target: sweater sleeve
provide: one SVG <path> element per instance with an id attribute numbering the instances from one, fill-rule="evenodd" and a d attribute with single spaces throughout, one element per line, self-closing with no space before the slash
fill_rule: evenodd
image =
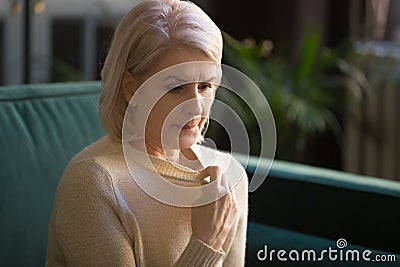
<path id="1" fill-rule="evenodd" d="M 174 265 L 174 267 L 184 267 L 188 266 L 199 267 L 206 267 L 219 266 L 225 254 L 224 252 L 216 250 L 209 246 L 199 239 L 192 235 L 185 249 Z"/>
<path id="2" fill-rule="evenodd" d="M 178 260 L 174 267 L 188 266 L 189 263 L 192 266 L 215 266 L 238 267 L 243 267 L 245 264 L 245 257 L 246 239 L 248 215 L 248 178 L 244 169 L 239 165 L 244 175 L 237 186 L 233 191 L 238 202 L 239 214 L 238 223 L 234 232 L 235 232 L 234 239 L 227 253 L 218 251 L 213 249 L 196 237 L 192 236 L 187 246 Z"/>
<path id="3" fill-rule="evenodd" d="M 108 173 L 94 162 L 82 162 L 67 169 L 59 185 L 52 217 L 49 226 L 49 240 L 45 266 L 136 266 L 132 245 L 133 243 L 124 229 L 118 216 L 118 205 Z"/>
<path id="4" fill-rule="evenodd" d="M 240 182 L 235 190 L 239 208 L 240 208 L 239 219 L 234 239 L 232 244 L 228 251 L 223 263 L 223 267 L 241 267 L 245 266 L 245 260 L 246 238 L 247 231 L 248 211 L 248 178 L 246 174 L 243 169 L 244 175 Z"/>

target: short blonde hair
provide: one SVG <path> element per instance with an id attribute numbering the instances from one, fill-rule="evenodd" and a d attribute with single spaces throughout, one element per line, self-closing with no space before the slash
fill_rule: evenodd
<path id="1" fill-rule="evenodd" d="M 221 31 L 203 10 L 191 2 L 175 0 L 146 0 L 135 6 L 122 20 L 116 29 L 101 75 L 103 83 L 103 89 L 100 97 L 99 114 L 103 126 L 110 137 L 116 140 L 121 140 L 123 119 L 128 105 L 120 87 L 124 71 L 128 70 L 133 74 L 143 74 L 150 70 L 165 51 L 185 47 L 198 49 L 205 53 L 209 58 L 217 63 L 221 62 L 223 45 Z"/>

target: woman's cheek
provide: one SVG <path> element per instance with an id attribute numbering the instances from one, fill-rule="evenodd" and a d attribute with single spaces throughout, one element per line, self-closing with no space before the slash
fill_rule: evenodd
<path id="1" fill-rule="evenodd" d="M 203 110 L 202 115 L 203 117 L 207 117 L 209 116 L 212 104 L 212 102 L 214 101 L 210 100 L 208 101 L 203 105 L 202 110 Z"/>

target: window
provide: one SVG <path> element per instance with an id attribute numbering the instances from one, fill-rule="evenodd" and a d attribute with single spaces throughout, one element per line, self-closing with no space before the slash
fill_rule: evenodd
<path id="1" fill-rule="evenodd" d="M 97 65 L 96 66 L 96 75 L 95 79 L 99 80 L 101 78 L 100 76 L 101 70 L 103 67 L 104 63 L 110 44 L 113 34 L 113 27 L 108 25 L 101 25 L 101 24 L 97 26 L 96 31 L 96 42 L 97 50 L 96 48 L 97 53 L 96 58 Z"/>
<path id="2" fill-rule="evenodd" d="M 0 21 L 0 85 L 4 85 L 5 84 L 4 77 L 4 57 L 5 59 L 4 52 L 4 44 L 5 40 L 4 31 L 4 22 L 1 18 Z"/>
<path id="3" fill-rule="evenodd" d="M 74 81 L 83 79 L 83 62 L 84 58 L 83 51 L 83 20 L 79 19 L 56 19 L 52 21 L 52 39 L 51 43 L 52 51 L 51 79 L 53 82 L 62 81 Z"/>

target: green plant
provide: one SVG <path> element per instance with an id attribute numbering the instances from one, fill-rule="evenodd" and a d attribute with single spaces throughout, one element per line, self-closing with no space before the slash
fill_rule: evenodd
<path id="1" fill-rule="evenodd" d="M 76 67 L 61 59 L 57 58 L 53 58 L 52 65 L 53 77 L 53 81 L 78 81 L 83 80 L 83 75 L 81 71 Z"/>
<path id="2" fill-rule="evenodd" d="M 241 42 L 224 33 L 224 61 L 228 64 L 239 69 L 248 75 L 259 87 L 267 99 L 275 119 L 278 134 L 277 157 L 290 160 L 297 160 L 302 157 L 308 141 L 314 136 L 329 130 L 335 133 L 339 138 L 341 131 L 340 124 L 336 114 L 344 108 L 344 91 L 337 88 L 343 88 L 344 80 L 344 75 L 338 72 L 338 61 L 349 51 L 347 48 L 334 50 L 326 48 L 321 48 L 321 34 L 319 30 L 313 29 L 306 33 L 300 47 L 299 57 L 295 62 L 272 54 L 272 43 L 267 40 L 257 43 L 253 40 L 247 39 Z M 249 124 L 254 126 L 255 122 Z"/>

